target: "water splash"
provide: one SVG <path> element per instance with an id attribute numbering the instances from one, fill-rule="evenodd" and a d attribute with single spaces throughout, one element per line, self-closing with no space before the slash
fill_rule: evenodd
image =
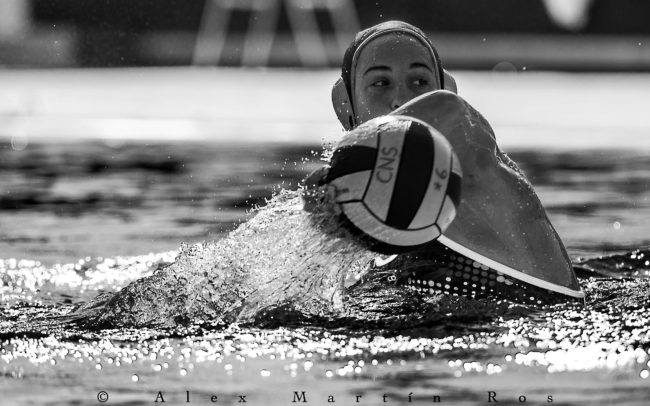
<path id="1" fill-rule="evenodd" d="M 376 254 L 362 248 L 338 222 L 337 217 L 332 215 L 333 205 L 321 205 L 323 209 L 307 213 L 303 210 L 303 202 L 299 192 L 282 191 L 251 219 L 222 240 L 190 246 L 183 245 L 174 263 L 145 278 L 135 281 L 116 294 L 108 293 L 101 295 L 78 309 L 70 318 L 86 326 L 101 327 L 145 326 L 175 326 L 189 321 L 204 320 L 213 324 L 244 323 L 266 318 L 272 312 L 309 317 L 334 318 L 343 315 L 346 284 L 360 278 Z"/>
<path id="2" fill-rule="evenodd" d="M 133 282 L 116 293 L 103 293 L 60 320 L 75 322 L 86 328 L 148 327 L 152 328 L 205 325 L 223 327 L 233 323 L 269 327 L 315 324 L 335 326 L 396 329 L 424 329 L 435 335 L 444 334 L 444 328 L 489 322 L 507 313 L 527 314 L 530 309 L 504 300 L 480 299 L 445 294 L 441 292 L 423 294 L 399 283 L 395 269 L 373 267 L 377 254 L 366 249 L 362 242 L 341 225 L 338 207 L 325 189 L 312 192 L 310 213 L 305 212 L 301 191 L 285 191 L 275 197 L 250 220 L 221 240 L 191 246 L 183 245 L 174 262 L 165 267 L 159 267 L 152 275 Z"/>

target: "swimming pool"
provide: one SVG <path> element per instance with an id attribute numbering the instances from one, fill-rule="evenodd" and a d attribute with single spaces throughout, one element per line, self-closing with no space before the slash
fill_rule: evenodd
<path id="1" fill-rule="evenodd" d="M 211 320 L 193 320 L 181 327 L 117 328 L 98 331 L 55 321 L 57 317 L 104 292 L 112 292 L 175 261 L 182 240 L 191 245 L 205 240 L 231 241 L 228 250 L 257 265 L 282 264 L 290 249 L 274 250 L 274 244 L 293 243 L 288 234 L 307 230 L 282 199 L 274 201 L 269 219 L 227 238 L 227 233 L 254 215 L 248 210 L 283 190 L 295 190 L 301 177 L 320 164 L 321 138 L 326 137 L 328 113 L 311 113 L 317 131 L 277 142 L 264 138 L 208 140 L 199 136 L 160 142 L 146 136 L 134 142 L 106 136 L 71 137 L 48 141 L 38 137 L 7 139 L 0 150 L 0 235 L 1 315 L 0 386 L 4 404 L 146 404 L 155 402 L 205 404 L 283 404 L 300 403 L 417 404 L 486 404 L 495 399 L 501 404 L 540 403 L 579 404 L 646 404 L 650 398 L 649 260 L 650 162 L 642 136 L 650 129 L 639 115 L 624 120 L 616 108 L 608 118 L 596 115 L 587 123 L 581 106 L 551 105 L 558 91 L 568 93 L 562 104 L 577 100 L 598 112 L 594 87 L 616 84 L 627 97 L 622 105 L 641 103 L 645 76 L 553 75 L 513 79 L 469 72 L 466 76 L 468 99 L 482 105 L 492 85 L 504 90 L 485 113 L 499 134 L 504 133 L 504 147 L 528 175 L 575 262 L 581 264 L 579 279 L 588 296 L 586 306 L 568 305 L 540 308 L 438 296 L 427 302 L 402 300 L 391 285 L 381 292 L 360 291 L 349 317 L 304 317 L 291 311 L 266 313 L 248 323 L 222 325 Z M 69 124 L 98 119 L 96 113 L 71 117 L 60 111 L 48 116 L 48 97 L 40 95 L 38 122 L 65 118 Z M 302 236 L 315 244 L 306 254 L 313 257 L 319 249 L 350 248 L 346 243 L 333 247 L 313 234 Z M 505 116 L 514 100 L 538 99 L 514 118 Z M 233 128 L 202 117 L 218 135 Z M 323 82 L 324 72 L 302 73 L 301 80 Z M 247 126 L 264 126 L 273 114 L 262 110 L 261 117 Z M 292 277 L 290 269 L 273 269 L 279 279 Z M 14 115 L 13 125 L 25 127 L 23 113 Z M 284 79 L 285 73 L 268 73 L 275 83 Z M 200 120 L 188 113 L 177 120 Z M 210 244 L 194 249 L 208 254 Z M 203 72 L 191 78 L 201 84 Z M 516 90 L 523 82 L 528 93 Z M 115 117 L 124 117 L 117 104 Z M 576 138 L 561 143 L 568 133 Z M 546 149 L 544 139 L 554 140 Z"/>

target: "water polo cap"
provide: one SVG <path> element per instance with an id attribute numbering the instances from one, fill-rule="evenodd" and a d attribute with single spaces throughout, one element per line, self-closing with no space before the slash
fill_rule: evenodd
<path id="1" fill-rule="evenodd" d="M 400 21 L 388 21 L 369 28 L 358 33 L 346 51 L 343 59 L 341 76 L 335 84 L 332 90 L 332 98 L 333 106 L 339 120 L 348 131 L 357 125 L 352 98 L 353 80 L 356 66 L 358 62 L 358 57 L 364 47 L 374 38 L 391 33 L 401 33 L 414 37 L 428 49 L 437 73 L 438 86 L 441 90 L 446 88 L 445 73 L 436 49 L 422 31 L 413 25 Z M 456 91 L 454 86 L 446 90 Z M 450 78 L 449 83 L 454 80 Z"/>

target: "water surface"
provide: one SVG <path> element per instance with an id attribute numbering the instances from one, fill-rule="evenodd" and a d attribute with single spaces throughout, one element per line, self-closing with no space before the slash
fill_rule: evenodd
<path id="1" fill-rule="evenodd" d="M 476 300 L 438 294 L 421 297 L 391 282 L 390 273 L 365 274 L 370 256 L 342 232 L 315 228 L 296 202 L 298 181 L 320 164 L 321 139 L 336 139 L 340 132 L 326 96 L 338 72 L 219 70 L 183 68 L 67 71 L 0 71 L 0 311 L 0 391 L 3 405 L 98 404 L 105 390 L 109 404 L 152 404 L 161 392 L 167 404 L 192 403 L 240 404 L 243 395 L 249 404 L 291 405 L 296 391 L 312 404 L 358 404 L 404 404 L 431 404 L 437 395 L 446 404 L 487 404 L 492 391 L 501 404 L 540 404 L 585 405 L 602 404 L 647 405 L 650 398 L 650 335 L 648 315 L 650 252 L 650 167 L 647 75 L 457 72 L 460 93 L 490 120 L 501 147 L 515 159 L 531 180 L 571 256 L 587 296 L 586 303 L 533 307 L 501 300 Z M 103 299 L 128 286 L 121 300 L 103 312 Z M 203 306 L 211 297 L 199 298 L 196 293 L 208 292 L 220 307 Z M 235 306 L 243 294 L 257 299 L 242 307 Z M 250 114 L 251 95 L 255 95 L 255 120 Z M 165 314 L 196 317 L 155 317 Z"/>
<path id="2" fill-rule="evenodd" d="M 339 402 L 382 403 L 384 394 L 393 404 L 432 403 L 434 396 L 453 404 L 485 404 L 491 390 L 502 404 L 516 404 L 523 395 L 530 404 L 546 403 L 550 395 L 559 404 L 648 404 L 649 390 L 650 336 L 647 304 L 650 297 L 650 253 L 648 245 L 650 158 L 633 150 L 561 152 L 516 150 L 510 153 L 531 179 L 578 268 L 580 281 L 587 294 L 586 304 L 529 307 L 505 301 L 475 300 L 443 295 L 416 297 L 374 275 L 374 282 L 336 298 L 327 292 L 330 282 L 304 287 L 311 274 L 296 272 L 299 268 L 347 278 L 343 287 L 354 286 L 354 272 L 361 272 L 372 255 L 363 254 L 345 235 L 335 241 L 310 230 L 296 206 L 296 189 L 300 179 L 320 164 L 320 146 L 269 145 L 257 149 L 236 144 L 172 143 L 151 145 L 89 143 L 33 143 L 19 152 L 6 144 L 0 151 L 3 195 L 0 201 L 0 239 L 5 259 L 0 262 L 2 306 L 0 317 L 2 389 L 10 404 L 96 404 L 99 391 L 107 391 L 110 404 L 151 404 L 162 390 L 166 402 L 185 402 L 188 390 L 193 404 L 209 404 L 213 394 L 224 404 L 235 404 L 243 394 L 250 404 L 286 404 L 294 400 L 294 391 L 303 392 L 311 404 L 326 404 L 329 395 Z M 117 291 L 140 278 L 162 273 L 180 259 L 194 265 L 198 273 L 218 255 L 242 262 L 221 269 L 245 269 L 269 280 L 251 313 L 235 320 L 207 317 L 134 327 L 102 329 L 61 321 L 78 305 Z M 279 291 L 283 298 L 313 295 L 291 301 L 292 307 L 271 306 L 272 312 L 263 311 Z M 177 292 L 155 293 L 156 305 L 177 306 Z M 219 286 L 230 291 L 252 285 L 243 283 Z M 236 227 L 255 215 L 254 206 L 262 206 L 254 221 Z M 305 240 L 316 245 L 304 251 Z M 279 265 L 294 264 L 294 272 Z M 291 284 L 295 292 L 281 288 Z"/>

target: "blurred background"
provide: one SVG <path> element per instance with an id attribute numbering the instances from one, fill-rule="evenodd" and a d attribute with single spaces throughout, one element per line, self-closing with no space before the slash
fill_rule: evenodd
<path id="1" fill-rule="evenodd" d="M 429 34 L 451 69 L 493 69 L 497 64 L 506 62 L 518 69 L 627 70 L 647 70 L 650 66 L 650 53 L 648 47 L 650 3 L 640 0 L 461 0 L 187 0 L 3 0 L 0 4 L 0 64 L 9 67 L 82 67 L 161 66 L 203 64 L 226 66 L 283 66 L 338 67 L 344 49 L 358 30 L 386 20 L 401 19 L 417 25 Z"/>
<path id="2" fill-rule="evenodd" d="M 341 57 L 356 32 L 382 21 L 400 19 L 422 27 L 437 47 L 445 65 L 458 80 L 459 94 L 484 114 L 493 126 L 499 143 L 525 169 L 573 256 L 634 248 L 650 241 L 640 219 L 650 215 L 649 181 L 650 119 L 646 109 L 650 102 L 650 2 L 637 0 L 68 0 L 0 0 L 0 258 L 27 258 L 54 263 L 98 256 L 132 255 L 176 249 L 181 241 L 193 242 L 220 237 L 281 189 L 294 189 L 308 172 L 321 165 L 322 145 L 335 141 L 342 133 L 330 104 L 330 88 L 338 76 Z"/>

